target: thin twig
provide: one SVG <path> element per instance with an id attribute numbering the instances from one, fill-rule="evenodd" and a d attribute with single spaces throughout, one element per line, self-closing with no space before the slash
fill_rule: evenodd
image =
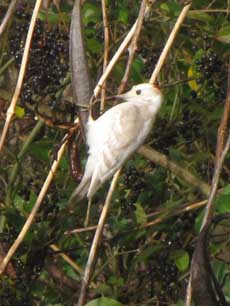
<path id="1" fill-rule="evenodd" d="M 153 85 L 156 81 L 156 79 L 162 67 L 165 62 L 167 56 L 170 49 L 171 48 L 177 34 L 177 33 L 181 26 L 192 4 L 191 2 L 190 4 L 186 5 L 181 12 L 174 26 L 173 30 L 172 30 L 168 39 L 161 54 L 157 64 L 154 70 L 149 82 Z"/>
<path id="2" fill-rule="evenodd" d="M 95 226 L 91 226 L 80 228 L 79 228 L 72 230 L 67 231 L 63 234 L 68 235 L 69 235 L 81 233 L 91 231 L 93 231 L 97 229 L 97 225 L 93 225 Z"/>
<path id="3" fill-rule="evenodd" d="M 55 244 L 51 244 L 50 247 L 53 251 L 58 252 L 59 252 L 58 254 L 69 264 L 71 264 L 69 265 L 73 267 L 72 268 L 80 274 L 83 272 L 82 268 L 78 265 L 68 256 L 62 252 L 61 251 L 59 247 Z"/>
<path id="4" fill-rule="evenodd" d="M 135 53 L 137 49 L 137 45 L 141 30 L 145 15 L 146 7 L 146 6 L 148 2 L 147 0 L 142 0 L 140 9 L 138 19 L 136 30 L 131 43 L 129 47 L 129 54 L 128 61 L 127 63 L 125 72 L 118 90 L 118 94 L 123 93 L 126 87 L 131 70 L 132 65 L 134 58 Z"/>
<path id="5" fill-rule="evenodd" d="M 16 5 L 16 4 L 18 0 L 12 0 L 5 15 L 3 20 L 0 26 L 0 38 L 2 34 L 3 34 L 6 27 L 10 19 L 14 12 Z"/>
<path id="6" fill-rule="evenodd" d="M 102 12 L 103 18 L 104 36 L 104 47 L 103 66 L 103 73 L 104 73 L 108 64 L 109 58 L 109 28 L 107 12 L 108 10 L 106 3 L 106 0 L 101 0 Z M 105 81 L 102 88 L 101 93 L 101 97 L 100 112 L 103 113 L 105 107 L 106 95 L 106 81 Z"/>
<path id="7" fill-rule="evenodd" d="M 166 209 L 162 209 L 158 211 L 155 211 L 152 213 L 147 214 L 147 218 L 155 217 L 159 215 L 163 215 L 162 216 L 157 218 L 142 225 L 141 227 L 145 228 L 153 226 L 173 217 L 193 210 L 198 209 L 206 205 L 207 204 L 207 200 L 203 200 L 203 201 L 196 202 L 191 204 L 188 204 L 172 211 L 168 212 L 168 208 Z M 93 226 L 66 231 L 64 234 L 67 235 L 78 234 L 84 232 L 94 231 L 97 229 L 97 225 L 93 225 Z M 128 219 L 127 222 L 131 224 L 131 220 Z M 107 224 L 104 225 L 107 226 Z"/>
<path id="8" fill-rule="evenodd" d="M 37 0 L 34 8 L 29 28 L 27 36 L 23 55 L 20 69 L 16 86 L 14 94 L 9 107 L 7 111 L 7 116 L 3 130 L 0 141 L 0 152 L 2 150 L 8 130 L 13 116 L 15 112 L 15 108 L 20 94 L 26 69 L 29 56 L 29 52 L 32 39 L 32 37 L 35 26 L 36 21 L 38 14 L 42 1 L 43 0 Z"/>
<path id="9" fill-rule="evenodd" d="M 225 13 L 229 14 L 230 10 L 228 9 L 203 9 L 199 10 L 193 10 L 189 11 L 192 13 Z"/>
<path id="10" fill-rule="evenodd" d="M 138 151 L 139 155 L 140 154 L 151 161 L 165 168 L 170 170 L 172 172 L 177 176 L 181 178 L 186 182 L 199 190 L 205 195 L 208 196 L 210 192 L 210 186 L 206 183 L 202 181 L 198 178 L 185 169 L 175 162 L 170 160 L 163 154 L 155 150 L 149 146 L 147 145 L 142 145 Z"/>
<path id="11" fill-rule="evenodd" d="M 81 289 L 78 302 L 78 306 L 83 306 L 85 302 L 87 289 L 90 281 L 90 279 L 92 276 L 93 270 L 96 260 L 96 256 L 99 244 L 104 226 L 111 202 L 112 196 L 118 182 L 119 177 L 120 175 L 121 169 L 119 169 L 114 176 L 110 186 L 110 188 L 107 195 L 106 200 L 101 213 L 97 228 L 92 244 L 87 262 L 83 277 Z"/>
<path id="12" fill-rule="evenodd" d="M 192 210 L 197 209 L 204 206 L 207 202 L 207 200 L 203 200 L 203 201 L 189 205 L 185 207 L 177 209 L 175 209 L 175 211 L 167 213 L 167 210 L 165 213 L 167 214 L 163 214 L 164 212 L 160 212 L 162 213 L 163 215 L 157 218 L 152 221 L 146 223 L 141 226 L 141 228 L 147 228 L 155 225 L 158 224 L 162 223 L 162 222 L 167 220 L 171 218 L 181 214 L 185 212 L 191 211 Z"/>

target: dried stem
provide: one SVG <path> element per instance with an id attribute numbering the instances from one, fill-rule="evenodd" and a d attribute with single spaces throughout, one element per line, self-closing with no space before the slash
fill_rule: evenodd
<path id="1" fill-rule="evenodd" d="M 175 211 L 167 213 L 167 209 L 164 214 L 164 211 L 158 212 L 161 214 L 163 214 L 163 215 L 157 218 L 152 221 L 146 223 L 141 226 L 141 228 L 147 228 L 163 222 L 164 221 L 181 214 L 185 212 L 191 211 L 192 210 L 197 209 L 204 206 L 207 202 L 207 200 L 203 200 L 203 201 L 192 204 L 190 204 L 184 207 L 177 209 L 175 209 Z"/>
<path id="2" fill-rule="evenodd" d="M 0 26 L 0 38 L 4 32 L 7 25 L 10 19 L 14 12 L 16 5 L 16 4 L 18 0 L 12 0 L 5 15 L 3 20 Z"/>
<path id="3" fill-rule="evenodd" d="M 142 0 L 138 18 L 138 20 L 135 33 L 132 39 L 132 41 L 129 48 L 129 54 L 128 61 L 126 67 L 125 73 L 123 77 L 120 85 L 118 91 L 119 94 L 123 92 L 125 90 L 128 80 L 131 70 L 132 65 L 134 58 L 135 53 L 137 49 L 137 45 L 141 30 L 145 15 L 146 7 L 146 6 L 148 2 L 147 0 Z"/>
<path id="4" fill-rule="evenodd" d="M 109 28 L 107 12 L 108 8 L 106 6 L 106 0 L 101 0 L 102 12 L 103 17 L 104 35 L 104 47 L 103 66 L 103 74 L 106 70 L 106 68 L 108 64 L 109 58 Z M 102 113 L 104 111 L 106 98 L 106 81 L 105 81 L 102 88 L 101 93 L 101 97 L 100 112 Z"/>
<path id="5" fill-rule="evenodd" d="M 2 150 L 8 130 L 13 116 L 15 112 L 15 108 L 20 94 L 26 69 L 29 56 L 29 52 L 32 39 L 32 37 L 35 26 L 36 21 L 38 14 L 42 1 L 43 0 L 37 0 L 34 8 L 29 28 L 27 36 L 23 55 L 20 69 L 16 86 L 14 94 L 9 107 L 7 111 L 7 116 L 6 120 L 1 137 L 0 142 L 0 152 Z"/>
<path id="6" fill-rule="evenodd" d="M 225 13 L 229 14 L 230 10 L 228 9 L 203 9 L 199 10 L 193 10 L 189 11 L 192 13 Z"/>
<path id="7" fill-rule="evenodd" d="M 110 188 L 107 195 L 106 200 L 101 213 L 97 228 L 92 244 L 87 262 L 83 277 L 81 289 L 78 302 L 78 306 L 83 306 L 85 302 L 86 297 L 86 293 L 89 285 L 90 279 L 92 276 L 93 271 L 96 260 L 96 257 L 99 244 L 102 234 L 107 215 L 108 215 L 110 204 L 111 204 L 112 196 L 118 182 L 119 177 L 121 170 L 122 169 L 119 169 L 114 176 L 110 186 Z"/>
<path id="8" fill-rule="evenodd" d="M 170 49 L 171 48 L 177 34 L 177 33 L 181 26 L 192 4 L 191 2 L 190 4 L 186 5 L 181 12 L 174 26 L 173 30 L 172 30 L 168 39 L 161 54 L 157 64 L 154 70 L 149 82 L 153 85 L 156 81 L 158 75 L 162 67 L 165 62 L 167 56 Z"/>
<path id="9" fill-rule="evenodd" d="M 152 221 L 146 223 L 141 226 L 141 227 L 145 228 L 153 226 L 162 222 L 172 217 L 200 208 L 206 205 L 207 204 L 207 200 L 203 200 L 203 201 L 196 202 L 191 204 L 188 204 L 180 208 L 176 209 L 175 208 L 173 212 L 168 212 L 168 208 L 157 211 L 152 212 L 154 213 L 149 213 L 147 216 L 148 218 L 155 217 L 159 215 L 163 216 L 159 217 Z M 97 225 L 93 225 L 93 226 L 76 229 L 68 231 L 65 232 L 65 236 L 66 235 L 78 234 L 84 232 L 94 231 L 97 229 Z"/>
<path id="10" fill-rule="evenodd" d="M 61 251 L 59 247 L 55 244 L 51 244 L 50 247 L 53 251 L 58 252 L 59 252 L 59 254 L 73 269 L 80 274 L 83 272 L 82 268 L 78 265 L 68 256 L 62 252 Z"/>

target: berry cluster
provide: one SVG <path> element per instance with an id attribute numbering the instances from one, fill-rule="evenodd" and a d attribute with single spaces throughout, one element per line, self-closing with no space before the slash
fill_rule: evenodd
<path id="1" fill-rule="evenodd" d="M 124 175 L 124 186 L 126 190 L 130 190 L 130 193 L 127 199 L 122 199 L 121 202 L 121 207 L 128 212 L 132 211 L 137 200 L 141 192 L 143 192 L 145 187 L 144 174 L 144 172 L 140 171 L 138 171 L 135 167 L 131 166 L 129 166 Z"/>
<path id="2" fill-rule="evenodd" d="M 57 105 L 57 100 L 55 95 L 61 85 L 61 82 L 66 75 L 68 68 L 68 33 L 59 27 L 52 27 L 38 19 L 36 23 L 32 44 L 30 51 L 29 61 L 27 69 L 20 101 L 23 106 L 28 102 L 31 104 L 36 104 L 39 97 L 51 96 L 49 105 L 52 107 Z M 21 6 L 16 11 L 16 15 L 14 31 L 11 34 L 9 45 L 10 47 L 10 52 L 15 58 L 15 64 L 18 69 L 20 67 L 26 36 L 28 29 L 31 16 L 31 13 L 27 13 L 29 7 Z"/>
<path id="3" fill-rule="evenodd" d="M 160 53 L 160 51 L 146 49 L 142 49 L 140 53 L 144 60 L 145 64 L 144 70 L 143 72 L 146 79 L 149 79 L 151 76 L 155 66 L 158 60 Z"/>
<path id="4" fill-rule="evenodd" d="M 204 75 L 205 78 L 207 78 L 211 77 L 213 73 L 218 72 L 219 72 L 222 64 L 220 60 L 218 59 L 217 54 L 212 51 L 211 51 L 209 52 L 208 52 L 201 57 L 201 59 L 195 61 L 196 69 L 196 71 Z"/>

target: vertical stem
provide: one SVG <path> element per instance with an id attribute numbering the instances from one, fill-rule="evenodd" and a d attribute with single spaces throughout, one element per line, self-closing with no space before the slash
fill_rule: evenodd
<path id="1" fill-rule="evenodd" d="M 7 111 L 7 116 L 6 120 L 1 137 L 0 142 L 0 151 L 2 150 L 8 130 L 13 116 L 15 112 L 15 108 L 20 94 L 26 69 L 29 56 L 29 52 L 32 39 L 32 37 L 35 26 L 36 21 L 38 14 L 42 1 L 43 0 L 37 0 L 34 8 L 29 28 L 27 36 L 25 45 L 25 49 L 23 55 L 20 69 L 16 86 L 14 94 L 9 107 Z"/>

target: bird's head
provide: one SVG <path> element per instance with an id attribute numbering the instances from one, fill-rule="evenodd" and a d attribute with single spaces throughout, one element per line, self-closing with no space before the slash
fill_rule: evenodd
<path id="1" fill-rule="evenodd" d="M 131 90 L 123 94 L 119 95 L 116 96 L 116 98 L 126 101 L 140 101 L 140 102 L 144 101 L 161 105 L 163 99 L 162 94 L 158 86 L 147 83 L 143 83 L 141 84 L 140 84 L 133 86 Z"/>

